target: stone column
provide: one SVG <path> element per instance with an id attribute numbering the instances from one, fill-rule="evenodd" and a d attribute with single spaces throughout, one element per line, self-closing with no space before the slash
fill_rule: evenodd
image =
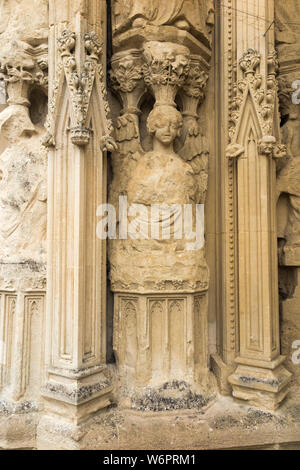
<path id="1" fill-rule="evenodd" d="M 247 15 L 241 12 L 236 13 L 236 37 L 238 65 L 236 73 L 237 78 L 232 99 L 229 133 L 230 144 L 227 148 L 226 155 L 230 160 L 235 160 L 235 185 L 234 194 L 236 205 L 236 248 L 238 272 L 238 301 L 237 306 L 239 314 L 239 351 L 235 360 L 238 366 L 235 372 L 229 377 L 234 397 L 245 400 L 252 404 L 274 409 L 278 406 L 287 394 L 291 374 L 283 366 L 284 358 L 280 353 L 278 293 L 276 221 L 276 197 L 275 193 L 276 173 L 275 159 L 284 156 L 284 148 L 279 145 L 279 133 L 276 127 L 277 97 L 276 73 L 277 61 L 274 49 L 274 29 L 272 23 L 275 4 L 271 1 L 258 1 L 248 8 Z M 251 12 L 259 17 L 255 28 L 251 29 L 248 16 Z"/>
<path id="2" fill-rule="evenodd" d="M 45 413 L 39 425 L 37 442 L 38 448 L 80 448 L 79 430 L 95 413 L 111 404 L 112 385 L 106 367 L 106 323 L 105 316 L 106 302 L 106 252 L 105 241 L 96 237 L 96 215 L 98 206 L 106 201 L 106 157 L 105 146 L 111 132 L 111 123 L 108 119 L 108 104 L 106 99 L 104 67 L 105 49 L 103 45 L 106 21 L 105 2 L 91 1 L 79 1 L 63 4 L 56 0 L 50 3 L 50 85 L 48 133 L 44 143 L 49 149 L 48 183 L 49 187 L 48 206 L 48 273 L 46 329 L 47 334 L 46 351 L 46 375 L 43 391 Z"/>

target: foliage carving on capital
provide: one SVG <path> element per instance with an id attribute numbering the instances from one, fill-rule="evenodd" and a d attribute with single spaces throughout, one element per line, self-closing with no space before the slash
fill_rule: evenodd
<path id="1" fill-rule="evenodd" d="M 205 89 L 208 79 L 208 75 L 209 65 L 199 56 L 194 55 L 190 57 L 189 70 L 186 80 L 180 91 L 182 104 L 183 126 L 183 133 L 184 143 L 179 153 L 184 160 L 189 163 L 193 170 L 198 183 L 199 191 L 199 201 L 205 204 L 208 180 L 208 170 L 209 150 L 207 141 L 199 122 L 199 107 L 205 99 Z"/>
<path id="2" fill-rule="evenodd" d="M 284 160 L 288 158 L 288 154 L 286 145 L 282 144 L 276 144 L 273 153 L 273 158 L 277 160 Z"/>
<path id="3" fill-rule="evenodd" d="M 208 73 L 201 68 L 201 65 L 196 63 L 190 66 L 190 69 L 186 80 L 183 86 L 183 90 L 188 96 L 196 98 L 201 102 L 203 101 L 205 94 L 205 88 L 207 84 L 208 78 Z"/>
<path id="4" fill-rule="evenodd" d="M 190 52 L 187 47 L 178 45 L 174 43 L 164 43 L 156 41 L 149 41 L 144 48 L 144 53 L 145 63 L 143 67 L 143 71 L 145 84 L 153 91 L 157 104 L 171 104 L 175 105 L 174 101 L 178 89 L 184 85 L 188 77 L 190 69 Z"/>
<path id="5" fill-rule="evenodd" d="M 58 39 L 58 48 L 61 54 L 61 57 L 67 57 L 72 55 L 74 51 L 76 43 L 76 33 L 71 31 L 67 29 L 65 29 L 62 33 L 61 37 L 59 38 Z"/>
<path id="6" fill-rule="evenodd" d="M 261 57 L 259 53 L 253 49 L 249 49 L 249 50 L 245 52 L 239 61 L 239 64 L 241 69 L 247 77 L 248 73 L 254 75 L 256 72 L 257 67 L 259 66 L 261 61 Z"/>
<path id="7" fill-rule="evenodd" d="M 125 155 L 141 150 L 139 129 L 140 101 L 146 91 L 146 86 L 144 80 L 142 68 L 144 61 L 141 51 L 137 49 L 131 49 L 125 52 L 115 54 L 112 59 L 112 67 L 110 73 L 110 81 L 112 89 L 120 96 L 122 103 L 122 111 L 120 116 L 116 119 L 115 126 L 115 135 L 118 146 L 119 153 Z"/>
<path id="8" fill-rule="evenodd" d="M 110 77 L 112 85 L 115 90 L 124 92 L 125 93 L 131 93 L 136 87 L 138 82 L 143 78 L 143 74 L 140 66 L 135 64 L 134 60 L 130 57 L 125 57 L 119 62 L 118 66 L 110 71 Z"/>
<path id="9" fill-rule="evenodd" d="M 30 88 L 34 85 L 41 87 L 46 94 L 48 91 L 48 59 L 46 51 L 39 48 L 31 48 L 30 53 L 24 51 L 24 46 L 16 43 L 8 54 L 0 56 L 0 80 L 5 83 L 8 95 L 8 104 L 18 104 L 27 106 L 30 104 L 28 97 Z"/>
<path id="10" fill-rule="evenodd" d="M 102 42 L 94 31 L 85 34 L 84 37 L 85 44 L 85 48 L 87 55 L 87 59 L 93 60 L 100 61 L 103 51 L 103 44 Z"/>
<path id="11" fill-rule="evenodd" d="M 152 41 L 145 46 L 144 53 L 145 60 L 146 62 L 143 68 L 145 80 L 146 84 L 150 86 L 153 85 L 161 85 L 182 86 L 186 81 L 189 71 L 189 57 L 188 59 L 189 52 L 188 50 L 176 51 L 175 44 L 164 43 L 160 43 Z"/>

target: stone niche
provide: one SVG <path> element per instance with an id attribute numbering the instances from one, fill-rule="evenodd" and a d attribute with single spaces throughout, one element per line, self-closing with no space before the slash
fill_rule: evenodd
<path id="1" fill-rule="evenodd" d="M 109 190 L 109 202 L 116 207 L 119 221 L 125 216 L 119 204 L 120 196 L 125 198 L 131 210 L 137 209 L 134 222 L 133 211 L 125 222 L 129 233 L 128 239 L 122 239 L 122 226 L 117 224 L 116 239 L 109 242 L 109 254 L 111 287 L 114 294 L 114 337 L 113 346 L 124 394 L 133 397 L 170 384 L 182 381 L 194 391 L 200 390 L 210 395 L 210 381 L 208 345 L 208 300 L 209 272 L 206 259 L 203 222 L 197 226 L 202 241 L 189 238 L 182 231 L 182 237 L 176 237 L 176 222 L 184 213 L 184 204 L 189 205 L 193 214 L 192 231 L 196 230 L 196 207 L 204 206 L 206 200 L 209 152 L 207 141 L 200 124 L 201 106 L 205 96 L 211 52 L 211 10 L 207 4 L 203 5 L 196 21 L 192 19 L 184 2 L 172 2 L 169 12 L 162 4 L 152 12 L 140 1 L 125 15 L 120 2 L 114 2 L 113 24 L 114 52 L 110 77 L 112 89 L 120 102 L 121 110 L 115 117 L 115 132 L 118 149 L 112 155 L 112 179 Z M 169 220 L 163 210 L 153 217 L 153 206 L 163 204 L 172 207 L 172 214 Z M 171 235 L 170 240 L 161 234 L 152 238 L 153 226 L 156 236 L 160 230 L 168 229 Z M 134 236 L 135 228 L 140 236 Z M 190 249 L 192 239 L 195 246 Z"/>

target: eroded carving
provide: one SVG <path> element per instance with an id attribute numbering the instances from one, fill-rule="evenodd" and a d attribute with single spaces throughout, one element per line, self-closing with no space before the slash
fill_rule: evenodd
<path id="1" fill-rule="evenodd" d="M 83 146 L 89 143 L 91 130 L 87 118 L 91 96 L 95 80 L 99 80 L 98 81 L 102 95 L 104 108 L 107 119 L 107 138 L 112 132 L 112 124 L 109 118 L 109 106 L 107 101 L 103 70 L 101 62 L 103 44 L 95 32 L 85 33 L 84 37 L 85 57 L 83 63 L 77 63 L 75 52 L 77 38 L 76 33 L 66 29 L 58 40 L 58 48 L 60 52 L 62 63 L 58 66 L 56 83 L 55 81 L 49 107 L 50 114 L 47 124 L 48 133 L 44 140 L 44 146 L 49 147 L 56 145 L 53 138 L 55 122 L 55 114 L 57 110 L 57 102 L 60 93 L 63 80 L 65 76 L 70 94 L 73 111 L 71 115 L 72 126 L 70 130 L 72 142 L 76 145 Z"/>
<path id="2" fill-rule="evenodd" d="M 33 47 L 21 41 L 9 41 L 1 48 L 0 59 L 0 80 L 5 83 L 8 107 L 2 111 L 0 118 L 0 130 L 4 130 L 6 139 L 13 142 L 17 138 L 21 136 L 34 134 L 36 130 L 29 116 L 30 96 L 30 92 L 36 88 L 40 88 L 47 95 L 48 81 L 48 69 L 47 46 L 43 45 Z"/>
<path id="3" fill-rule="evenodd" d="M 192 166 L 174 152 L 173 145 L 175 138 L 180 135 L 183 122 L 181 114 L 172 106 L 165 105 L 155 107 L 148 117 L 148 131 L 153 137 L 153 151 L 140 155 L 135 167 L 128 179 L 127 192 L 128 204 L 139 204 L 147 208 L 147 214 L 140 214 L 128 228 L 133 231 L 130 235 L 134 238 L 134 231 L 140 226 L 143 240 L 136 240 L 132 239 L 111 241 L 111 273 L 112 285 L 122 282 L 128 286 L 139 286 L 142 291 L 146 288 L 144 282 L 151 283 L 159 289 L 163 282 L 168 282 L 171 288 L 177 289 L 176 283 L 186 279 L 195 289 L 197 282 L 201 279 L 204 283 L 208 281 L 208 273 L 204 258 L 203 250 L 189 251 L 186 247 L 187 240 L 174 240 L 174 222 L 171 223 L 170 231 L 173 236 L 170 240 L 159 241 L 151 239 L 150 209 L 152 204 L 177 204 L 174 218 L 179 217 L 183 204 L 196 204 L 200 199 L 201 190 L 194 172 Z M 158 227 L 163 221 L 164 215 L 160 214 L 155 222 Z M 133 255 L 135 259 L 134 266 L 130 261 Z M 164 268 L 162 264 L 163 258 L 165 262 Z M 197 256 L 199 260 L 199 266 L 196 260 Z M 166 209 L 165 216 L 169 213 Z"/>
<path id="4" fill-rule="evenodd" d="M 0 259 L 4 262 L 25 262 L 29 260 L 33 262 L 45 262 L 46 242 L 47 188 L 46 180 L 47 154 L 41 149 L 40 139 L 43 132 L 37 129 L 37 136 L 14 144 L 6 149 L 0 156 L 0 167 L 2 177 L 0 183 Z M 35 236 L 31 237 L 34 230 Z"/>
<path id="5" fill-rule="evenodd" d="M 182 30 L 189 31 L 197 37 L 204 39 L 209 40 L 214 22 L 214 9 L 212 0 L 170 0 L 168 4 L 157 0 L 130 0 L 129 2 L 125 0 L 115 0 L 113 4 L 114 8 L 114 21 L 115 19 L 114 30 L 115 34 L 119 34 L 132 28 L 139 28 L 148 25 L 153 25 L 157 26 L 170 25 Z"/>
<path id="6" fill-rule="evenodd" d="M 145 64 L 143 68 L 145 82 L 152 90 L 155 96 L 157 105 L 171 104 L 175 105 L 174 100 L 179 87 L 183 86 L 187 78 L 189 71 L 189 59 L 190 53 L 188 48 L 172 43 L 164 43 L 153 41 L 149 41 L 144 48 Z"/>
<path id="7" fill-rule="evenodd" d="M 142 51 L 132 50 L 116 54 L 112 59 L 111 83 L 115 92 L 120 96 L 123 107 L 121 114 L 116 120 L 115 131 L 118 148 L 112 155 L 113 179 L 110 189 L 109 200 L 117 209 L 120 218 L 125 208 L 119 205 L 120 196 L 125 198 L 130 211 L 127 223 L 127 237 L 123 237 L 121 225 L 117 224 L 116 239 L 109 241 L 110 276 L 112 289 L 115 293 L 116 303 L 114 330 L 114 346 L 121 375 L 130 389 L 134 384 L 155 386 L 180 375 L 193 383 L 195 362 L 186 345 L 194 339 L 187 334 L 182 336 L 183 327 L 194 306 L 193 300 L 194 292 L 207 292 L 209 277 L 203 242 L 192 244 L 186 233 L 179 234 L 185 203 L 195 212 L 189 214 L 192 232 L 196 230 L 195 211 L 197 204 L 204 204 L 207 187 L 208 161 L 209 152 L 205 137 L 199 125 L 199 106 L 204 98 L 204 92 L 208 77 L 208 64 L 199 56 L 191 56 L 189 48 L 170 42 L 146 41 Z M 147 133 L 152 139 L 152 150 L 145 151 L 141 142 L 140 115 L 140 102 L 151 93 L 156 103 L 147 118 Z M 130 293 L 138 302 L 139 307 L 134 314 L 130 303 L 120 299 Z M 180 95 L 182 110 L 177 110 L 176 97 Z M 154 321 L 160 332 L 160 336 L 154 338 Z M 159 300 L 151 299 L 150 293 L 159 296 Z M 182 297 L 174 298 L 175 293 Z"/>
<path id="8" fill-rule="evenodd" d="M 259 53 L 253 49 L 249 49 L 239 60 L 239 66 L 243 72 L 244 78 L 238 81 L 234 86 L 234 97 L 232 101 L 232 108 L 231 112 L 229 133 L 231 140 L 233 140 L 241 115 L 242 106 L 245 101 L 247 95 L 250 93 L 255 104 L 261 127 L 264 135 L 272 136 L 273 132 L 273 122 L 274 108 L 277 90 L 276 74 L 278 66 L 278 62 L 276 54 L 274 51 L 270 53 L 267 60 L 268 64 L 268 75 L 266 78 L 266 88 L 262 86 L 263 81 L 262 76 L 259 71 L 261 57 Z"/>
<path id="9" fill-rule="evenodd" d="M 284 235 L 286 242 L 284 249 L 285 252 L 290 254 L 288 263 L 299 263 L 300 237 L 300 194 L 299 190 L 300 172 L 300 145 L 298 137 L 300 130 L 300 107 L 291 103 L 289 107 L 289 118 L 282 128 L 282 133 L 283 141 L 286 146 L 286 156 L 283 160 L 283 164 L 279 168 L 277 179 L 277 197 L 284 193 L 288 194 L 289 201 L 288 216 L 288 220 Z"/>

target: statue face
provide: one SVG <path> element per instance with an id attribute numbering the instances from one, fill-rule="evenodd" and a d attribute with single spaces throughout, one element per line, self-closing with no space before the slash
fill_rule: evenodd
<path id="1" fill-rule="evenodd" d="M 165 118 L 160 120 L 160 121 L 157 125 L 155 133 L 155 138 L 164 144 L 168 144 L 172 143 L 177 136 L 178 134 L 178 124 L 170 119 Z"/>
<path id="2" fill-rule="evenodd" d="M 274 145 L 271 143 L 268 143 L 264 144 L 264 153 L 267 155 L 271 155 L 273 152 Z"/>
<path id="3" fill-rule="evenodd" d="M 161 105 L 154 108 L 150 114 L 147 121 L 147 126 L 149 134 L 153 136 L 155 140 L 161 143 L 166 146 L 172 144 L 175 138 L 180 135 L 182 126 L 182 117 L 179 111 L 169 105 Z"/>

